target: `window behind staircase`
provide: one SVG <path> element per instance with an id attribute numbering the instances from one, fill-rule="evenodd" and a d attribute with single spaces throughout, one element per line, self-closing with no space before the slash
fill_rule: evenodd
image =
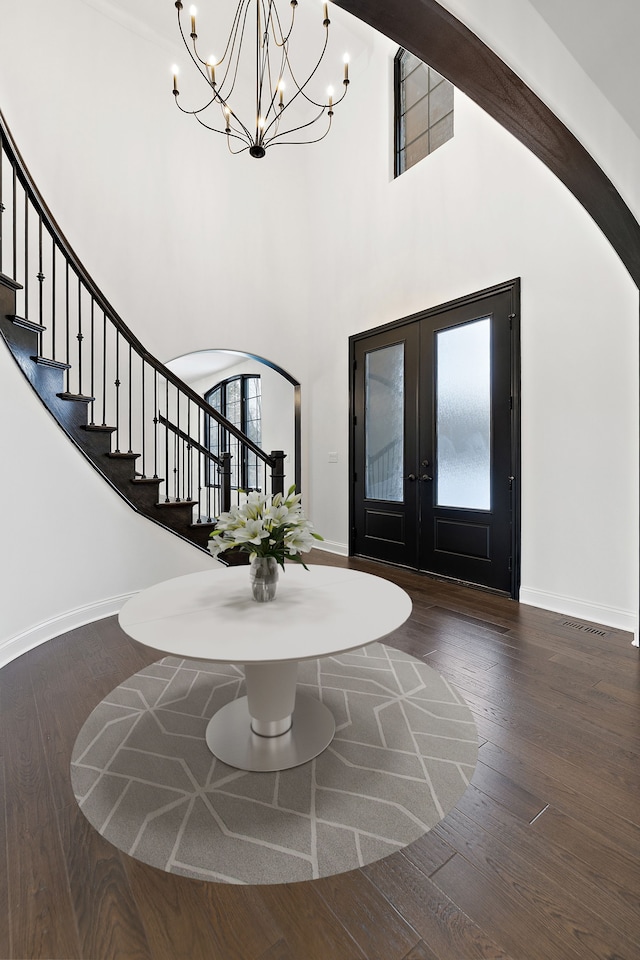
<path id="1" fill-rule="evenodd" d="M 205 394 L 205 400 L 235 426 L 239 427 L 256 445 L 261 446 L 261 379 L 259 375 L 242 374 L 227 379 L 218 383 Z M 235 489 L 252 490 L 258 488 L 259 466 L 256 455 L 247 449 L 241 452 L 239 442 L 218 424 L 208 418 L 206 425 L 206 438 L 208 448 L 216 457 L 225 451 L 231 453 L 231 486 Z M 219 480 L 212 469 L 207 477 L 208 486 L 216 486 Z"/>

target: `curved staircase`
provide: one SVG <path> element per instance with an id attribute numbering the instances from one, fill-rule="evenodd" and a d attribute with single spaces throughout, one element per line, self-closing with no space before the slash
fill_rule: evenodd
<path id="1" fill-rule="evenodd" d="M 206 443 L 211 422 L 219 424 L 223 449 L 232 439 L 239 456 L 253 456 L 260 479 L 259 489 L 284 492 L 284 451 L 264 452 L 144 348 L 102 295 L 67 242 L 37 190 L 0 113 L 0 333 L 23 372 L 46 407 L 76 446 L 133 509 L 204 550 L 218 513 L 228 509 L 239 494 L 231 485 L 231 453 L 212 454 Z"/>

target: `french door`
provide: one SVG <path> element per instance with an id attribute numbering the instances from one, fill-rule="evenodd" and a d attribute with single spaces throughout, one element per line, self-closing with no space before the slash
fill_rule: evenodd
<path id="1" fill-rule="evenodd" d="M 352 451 L 351 552 L 503 591 L 515 597 L 518 585 L 519 359 L 518 286 L 516 281 L 351 339 L 353 373 L 352 396 Z"/>

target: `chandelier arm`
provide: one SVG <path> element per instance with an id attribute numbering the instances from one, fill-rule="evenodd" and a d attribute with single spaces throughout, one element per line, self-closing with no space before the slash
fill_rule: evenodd
<path id="1" fill-rule="evenodd" d="M 277 7 L 274 2 L 272 5 L 275 12 L 275 19 L 277 22 L 282 42 L 278 42 L 275 32 L 274 26 L 272 24 L 272 31 L 275 45 L 279 47 L 284 47 L 288 42 L 294 29 L 295 13 L 298 5 L 292 5 L 292 10 L 291 23 L 286 38 L 283 32 Z M 272 23 L 274 18 L 271 17 Z"/>
<path id="2" fill-rule="evenodd" d="M 275 110 L 274 103 L 279 87 L 279 83 L 282 79 L 283 71 L 284 58 L 281 58 L 278 83 L 274 88 L 271 69 L 271 59 L 268 55 L 268 47 L 267 50 L 267 55 L 265 59 L 268 87 L 271 94 L 268 108 L 264 111 L 263 116 L 265 122 L 273 111 L 273 118 L 263 131 L 262 140 L 266 132 L 273 124 L 279 122 L 279 115 Z M 268 27 L 265 31 L 265 35 L 268 33 Z M 271 5 L 275 7 L 275 4 L 269 4 Z M 261 98 L 262 96 L 262 87 L 261 89 Z M 263 103 L 260 102 L 260 108 Z"/>
<path id="3" fill-rule="evenodd" d="M 275 140 L 309 127 L 316 123 L 321 117 L 325 111 L 324 107 L 313 119 L 295 127 L 284 130 L 280 133 L 274 134 L 266 143 L 266 145 L 270 145 Z M 329 117 L 329 128 L 331 125 L 331 117 Z M 318 139 L 323 139 L 325 135 Z M 312 143 L 316 141 L 308 141 Z"/>
<path id="4" fill-rule="evenodd" d="M 230 44 L 233 50 L 243 8 L 246 3 L 245 16 L 245 23 L 250 0 L 241 0 L 238 4 L 223 56 L 220 59 L 214 66 L 218 66 L 223 63 L 229 50 Z M 180 10 L 178 10 L 178 19 L 181 36 L 184 44 L 189 54 L 196 65 L 202 64 L 206 69 L 210 64 L 200 56 L 197 51 L 195 38 L 193 41 L 193 54 L 186 38 L 180 17 Z M 208 82 L 210 82 L 208 77 L 205 71 L 199 70 Z M 229 67 L 227 67 L 223 81 L 225 81 Z"/>
<path id="5" fill-rule="evenodd" d="M 264 0 L 256 0 L 257 9 L 256 64 L 257 73 L 256 78 L 256 122 L 257 128 L 255 141 L 262 140 L 262 132 L 258 127 L 259 119 L 266 120 L 262 113 L 262 100 L 265 70 L 270 84 L 269 28 L 270 13 L 272 4 L 269 0 L 268 15 L 265 11 Z M 261 30 L 260 11 L 263 16 L 264 26 Z"/>
<path id="6" fill-rule="evenodd" d="M 221 131 L 205 123 L 200 119 L 199 114 L 203 112 L 215 103 L 219 103 L 222 108 L 228 107 L 228 105 L 214 90 L 214 95 L 208 103 L 196 110 L 189 110 L 181 106 L 176 98 L 175 102 L 179 110 L 185 114 L 193 116 L 205 127 L 215 132 L 226 133 L 226 129 Z M 233 118 L 242 129 L 244 135 L 249 143 L 254 142 L 250 132 L 232 110 L 229 107 L 229 116 Z M 241 133 L 235 133 L 234 136 L 241 136 Z"/>
<path id="7" fill-rule="evenodd" d="M 244 40 L 244 36 L 249 8 L 248 1 L 244 11 L 244 17 L 242 23 L 238 54 L 235 60 L 235 68 L 232 81 L 228 92 L 223 94 L 222 91 L 232 65 L 232 60 L 236 42 L 238 29 L 240 29 L 239 22 L 236 26 L 236 33 L 231 50 L 230 58 L 221 83 L 219 87 L 219 96 L 221 101 L 228 106 L 228 101 L 234 91 L 238 73 L 239 65 L 239 55 Z M 238 121 L 245 130 L 244 124 L 236 117 Z M 242 0 L 242 4 L 246 1 Z"/>
<path id="8" fill-rule="evenodd" d="M 235 37 L 239 28 L 239 26 L 243 9 L 246 5 L 244 21 L 246 22 L 246 18 L 249 0 L 241 0 L 238 4 L 225 50 L 222 56 L 216 65 L 217 66 L 223 63 L 229 51 L 230 45 L 232 50 L 235 43 Z M 228 72 L 228 66 L 223 81 L 225 80 Z M 232 38 L 234 42 L 232 45 Z"/>
<path id="9" fill-rule="evenodd" d="M 283 145 L 305 145 L 317 143 L 326 138 L 330 131 L 331 127 L 331 118 L 330 120 L 327 129 L 323 135 L 313 140 L 299 141 L 280 141 L 276 142 L 270 141 L 270 146 Z M 283 135 L 288 132 L 294 132 L 292 131 L 285 131 Z M 308 124 L 304 125 L 308 127 Z"/>
<path id="10" fill-rule="evenodd" d="M 192 116 L 196 116 L 204 111 L 208 108 L 215 102 L 215 98 L 212 98 L 208 103 L 201 107 L 197 109 L 193 110 L 186 109 L 181 106 L 176 97 L 176 104 L 179 110 L 185 114 Z"/>
<path id="11" fill-rule="evenodd" d="M 234 119 L 238 125 L 241 129 L 249 144 L 253 143 L 253 138 L 251 133 L 242 121 L 231 109 L 226 102 L 221 101 L 221 105 L 223 109 L 223 113 L 226 106 L 229 111 L 229 117 Z M 241 136 L 237 132 L 236 135 Z"/>
<path id="12" fill-rule="evenodd" d="M 235 156 L 250 149 L 250 145 L 248 144 L 240 149 L 238 150 L 233 150 L 228 139 L 227 142 L 227 146 L 230 153 Z"/>
<path id="13" fill-rule="evenodd" d="M 279 91 L 279 82 L 274 88 L 271 77 L 271 66 L 269 62 L 269 86 L 273 91 L 269 105 L 264 118 L 268 118 L 273 111 L 273 118 L 267 126 L 264 132 L 265 135 L 274 124 L 278 127 L 285 105 L 277 112 L 274 103 L 276 96 Z M 281 82 L 284 70 L 285 59 L 283 54 L 280 65 L 279 76 Z"/>
<path id="14" fill-rule="evenodd" d="M 325 108 L 329 105 L 325 103 L 318 103 L 306 94 L 304 90 L 318 70 L 326 52 L 328 44 L 328 29 L 327 27 L 324 45 L 317 63 L 305 82 L 301 86 L 297 81 L 289 60 L 287 48 L 284 48 L 284 53 L 288 69 L 296 88 L 296 92 L 287 105 L 288 107 L 298 95 L 302 95 L 308 102 L 315 106 Z"/>
<path id="15" fill-rule="evenodd" d="M 238 139 L 245 143 L 244 137 L 237 133 L 233 132 L 233 131 L 229 133 L 225 130 L 221 130 L 211 126 L 203 121 L 196 114 L 195 116 L 196 120 L 205 128 L 209 130 L 220 134 L 225 135 L 229 138 Z M 249 143 L 245 149 L 248 149 Z"/>
<path id="16" fill-rule="evenodd" d="M 195 51 L 195 40 L 194 43 L 194 53 L 190 48 L 185 36 L 180 19 L 180 14 L 178 11 L 178 19 L 179 27 L 184 45 L 191 59 L 199 72 L 209 84 L 209 80 L 205 72 L 200 65 L 202 62 Z"/>

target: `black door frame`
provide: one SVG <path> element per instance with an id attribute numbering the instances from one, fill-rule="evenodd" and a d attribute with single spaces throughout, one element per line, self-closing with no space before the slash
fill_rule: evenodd
<path id="1" fill-rule="evenodd" d="M 456 308 L 468 305 L 495 294 L 509 293 L 511 298 L 510 322 L 511 326 L 511 489 L 512 498 L 511 527 L 511 582 L 510 595 L 513 600 L 518 598 L 521 575 L 521 389 L 520 372 L 521 368 L 520 349 L 520 278 L 511 280 L 427 309 L 381 326 L 363 331 L 349 337 L 349 369 L 350 373 L 349 394 L 349 555 L 353 556 L 355 552 L 355 507 L 354 490 L 355 474 L 354 457 L 355 435 L 355 358 L 356 344 L 363 339 L 413 323 Z"/>

